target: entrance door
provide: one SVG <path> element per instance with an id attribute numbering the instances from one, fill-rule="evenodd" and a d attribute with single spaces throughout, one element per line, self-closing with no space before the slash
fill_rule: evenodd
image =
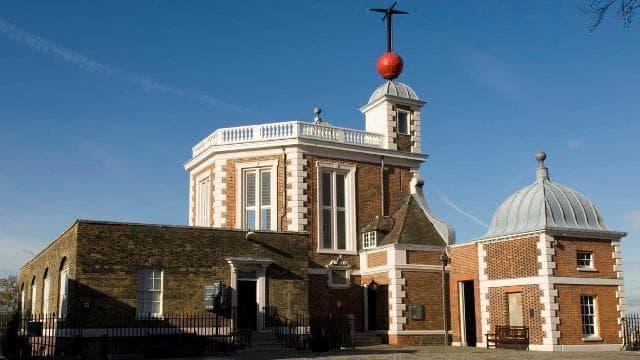
<path id="1" fill-rule="evenodd" d="M 523 326 L 522 295 L 519 291 L 516 293 L 508 293 L 508 299 L 509 321 L 509 326 Z"/>
<path id="2" fill-rule="evenodd" d="M 367 315 L 368 323 L 368 330 L 376 330 L 377 328 L 376 320 L 377 316 L 377 291 L 374 286 L 368 286 L 367 289 L 368 311 Z"/>
<path id="3" fill-rule="evenodd" d="M 258 308 L 256 298 L 256 281 L 250 281 L 238 280 L 237 301 L 237 315 L 238 327 L 242 329 L 249 329 L 256 330 L 256 321 Z"/>
<path id="4" fill-rule="evenodd" d="M 464 344 L 467 346 L 476 346 L 477 341 L 476 334 L 476 318 L 475 314 L 474 281 L 464 281 L 459 283 L 459 288 L 460 300 L 459 298 L 460 313 L 461 327 Z"/>

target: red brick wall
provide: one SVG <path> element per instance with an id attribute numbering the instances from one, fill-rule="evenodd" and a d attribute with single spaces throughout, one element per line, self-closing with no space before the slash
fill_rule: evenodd
<path id="1" fill-rule="evenodd" d="M 507 293 L 522 292 L 522 303 L 523 325 L 529 327 L 530 344 L 542 344 L 543 333 L 542 330 L 542 325 L 544 321 L 541 315 L 543 307 L 539 300 L 542 293 L 538 285 L 525 285 L 523 286 L 517 286 L 493 288 L 489 288 L 489 311 L 490 315 L 489 320 L 490 329 L 494 330 L 496 325 L 509 325 L 508 304 Z"/>
<path id="2" fill-rule="evenodd" d="M 407 259 L 407 263 L 410 264 L 436 265 L 442 265 L 442 263 L 439 258 L 440 258 L 441 252 L 425 251 L 407 250 L 406 253 Z"/>
<path id="3" fill-rule="evenodd" d="M 442 330 L 443 326 L 442 311 L 442 276 L 440 272 L 422 272 L 402 271 L 405 282 L 404 291 L 406 292 L 405 303 L 408 309 L 403 313 L 407 320 L 405 327 L 406 330 Z M 409 304 L 419 304 L 424 305 L 424 320 L 412 320 L 410 315 L 409 308 Z M 444 283 L 448 286 L 446 279 Z"/>
<path id="4" fill-rule="evenodd" d="M 387 251 L 379 251 L 381 252 L 371 253 L 367 255 L 367 266 L 369 267 L 373 267 L 385 265 L 387 264 Z"/>
<path id="5" fill-rule="evenodd" d="M 612 249 L 610 240 L 592 239 L 560 238 L 556 238 L 557 242 L 554 259 L 556 263 L 555 276 L 586 277 L 611 278 L 616 277 L 613 267 L 616 261 L 612 258 L 613 247 Z M 593 252 L 593 262 L 597 272 L 583 271 L 577 271 L 577 251 L 589 251 Z"/>
<path id="6" fill-rule="evenodd" d="M 318 211 L 317 207 L 318 203 L 317 193 L 318 185 L 318 175 L 316 162 L 322 162 L 356 166 L 356 223 L 356 228 L 359 229 L 371 222 L 376 215 L 380 214 L 381 207 L 380 178 L 380 164 L 368 163 L 309 155 L 305 155 L 308 166 L 307 178 L 308 184 L 309 228 L 312 244 L 310 251 L 311 262 L 309 267 L 316 268 L 322 268 L 329 262 L 337 257 L 335 254 L 318 254 L 316 250 L 318 246 L 318 234 L 317 227 Z M 398 207 L 400 201 L 406 197 L 410 192 L 409 186 L 411 175 L 409 168 L 391 166 L 387 165 L 385 195 L 389 208 L 394 209 Z M 345 255 L 346 259 L 357 267 L 359 263 L 359 256 Z M 356 240 L 358 248 L 362 245 L 359 232 Z"/>
<path id="7" fill-rule="evenodd" d="M 476 323 L 476 337 L 479 342 L 484 340 L 481 327 L 480 308 L 479 281 L 478 270 L 477 245 L 472 243 L 467 245 L 451 247 L 450 252 L 451 259 L 450 268 L 450 274 L 451 278 L 450 285 L 450 306 L 452 337 L 453 341 L 461 341 L 460 316 L 460 311 L 458 287 L 458 283 L 462 281 L 474 280 L 474 299 Z"/>
<path id="8" fill-rule="evenodd" d="M 537 259 L 538 254 L 537 245 L 539 238 L 538 236 L 530 237 L 485 244 L 487 266 L 486 270 L 489 280 L 536 276 L 538 275 L 539 263 Z"/>
<path id="9" fill-rule="evenodd" d="M 623 342 L 618 336 L 619 326 L 617 322 L 618 313 L 616 308 L 617 304 L 617 299 L 615 298 L 616 286 L 588 286 L 566 285 L 557 284 L 559 311 L 560 322 L 558 329 L 562 333 L 558 343 L 562 345 L 575 344 L 586 344 L 584 345 L 607 343 L 614 344 Z M 580 295 L 594 295 L 596 302 L 597 322 L 599 330 L 599 334 L 603 341 L 599 342 L 584 342 L 582 339 L 582 324 L 580 304 Z"/>

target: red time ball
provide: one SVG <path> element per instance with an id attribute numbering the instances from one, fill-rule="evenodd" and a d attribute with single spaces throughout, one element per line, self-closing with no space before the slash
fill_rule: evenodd
<path id="1" fill-rule="evenodd" d="M 377 68 L 378 72 L 383 78 L 388 80 L 392 80 L 396 78 L 401 74 L 403 67 L 403 61 L 401 57 L 396 53 L 392 52 L 386 52 L 381 55 L 378 59 L 377 64 Z"/>

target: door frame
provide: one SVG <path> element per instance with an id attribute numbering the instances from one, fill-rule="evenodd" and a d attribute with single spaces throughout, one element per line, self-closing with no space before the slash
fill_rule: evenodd
<path id="1" fill-rule="evenodd" d="M 256 281 L 256 298 L 258 305 L 256 320 L 256 329 L 261 330 L 264 326 L 264 309 L 267 305 L 266 289 L 267 285 L 266 280 L 266 269 L 273 263 L 273 259 L 263 258 L 231 257 L 226 259 L 230 266 L 231 276 L 230 286 L 232 290 L 231 303 L 232 307 L 237 308 L 238 300 L 238 283 L 240 280 L 247 281 Z M 257 275 L 254 279 L 247 279 L 239 278 L 238 271 L 256 271 Z"/>

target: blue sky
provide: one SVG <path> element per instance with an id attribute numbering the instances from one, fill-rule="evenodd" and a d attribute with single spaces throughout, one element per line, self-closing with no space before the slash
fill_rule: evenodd
<path id="1" fill-rule="evenodd" d="M 357 110 L 381 81 L 375 70 L 375 60 L 385 50 L 385 29 L 378 16 L 366 11 L 367 7 L 385 6 L 387 1 L 258 1 L 38 2 L 6 0 L 0 3 L 0 247 L 0 274 L 16 273 L 18 266 L 67 228 L 77 218 L 177 224 L 187 223 L 187 177 L 182 167 L 193 145 L 218 127 L 286 120 L 312 120 L 314 106 L 322 106 L 324 118 L 338 126 L 364 128 L 363 116 Z M 577 8 L 583 1 L 404 1 L 399 5 L 413 14 L 396 19 L 395 50 L 404 57 L 405 69 L 400 79 L 414 88 L 427 103 L 422 112 L 423 150 L 431 156 L 421 170 L 427 181 L 427 197 L 436 215 L 455 227 L 459 244 L 482 235 L 496 207 L 510 194 L 534 180 L 536 151 L 546 150 L 551 179 L 577 189 L 596 203 L 610 228 L 630 233 L 623 241 L 627 291 L 633 310 L 640 310 L 640 244 L 640 194 L 638 190 L 640 117 L 639 23 L 626 30 L 616 19 L 607 19 L 595 33 L 588 32 L 590 18 Z"/>

